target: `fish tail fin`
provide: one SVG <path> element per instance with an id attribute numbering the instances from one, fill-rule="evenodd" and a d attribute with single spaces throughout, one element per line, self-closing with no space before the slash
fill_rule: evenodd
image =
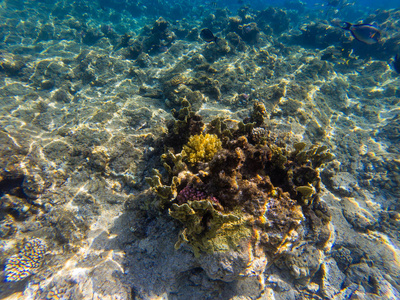
<path id="1" fill-rule="evenodd" d="M 216 37 L 215 37 L 214 42 L 217 43 L 217 40 L 220 38 Z"/>
<path id="2" fill-rule="evenodd" d="M 352 25 L 352 24 L 348 22 L 344 22 L 344 26 L 340 27 L 345 30 L 350 30 L 350 28 Z"/>

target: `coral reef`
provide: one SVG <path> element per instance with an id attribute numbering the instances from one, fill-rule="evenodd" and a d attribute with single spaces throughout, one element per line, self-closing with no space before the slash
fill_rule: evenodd
<path id="1" fill-rule="evenodd" d="M 225 252 L 233 253 L 237 251 L 236 246 L 242 243 L 250 243 L 252 252 L 257 253 L 257 257 L 265 257 L 265 261 L 271 260 L 278 254 L 283 253 L 299 240 L 299 228 L 304 220 L 311 217 L 322 220 L 314 228 L 322 246 L 327 240 L 320 234 L 321 228 L 327 225 L 330 219 L 328 210 L 318 209 L 321 205 L 318 196 L 321 180 L 318 171 L 322 164 L 333 159 L 333 155 L 327 151 L 327 147 L 314 145 L 309 147 L 304 143 L 295 143 L 291 152 L 286 146 L 278 142 L 273 142 L 268 138 L 267 131 L 263 126 L 265 107 L 260 103 L 255 102 L 253 114 L 247 119 L 255 123 L 238 123 L 238 127 L 228 130 L 224 120 L 216 119 L 206 126 L 206 132 L 213 132 L 190 136 L 188 142 L 180 147 L 182 153 L 174 154 L 171 150 L 161 156 L 169 176 L 168 183 L 163 185 L 161 175 L 157 170 L 153 178 L 147 178 L 148 182 L 162 199 L 160 206 L 169 208 L 169 215 L 182 223 L 184 228 L 181 232 L 176 247 L 188 243 L 197 257 L 211 255 L 217 252 Z M 246 270 L 237 271 L 237 276 Z"/>
<path id="2" fill-rule="evenodd" d="M 190 137 L 188 142 L 185 146 L 184 144 L 182 153 L 184 157 L 190 164 L 194 165 L 200 162 L 206 162 L 210 161 L 217 152 L 217 151 L 221 149 L 221 142 L 216 135 L 212 134 L 201 134 L 199 135 L 194 135 Z"/>
<path id="3" fill-rule="evenodd" d="M 220 58 L 225 56 L 232 52 L 232 50 L 229 44 L 226 39 L 220 38 L 215 42 L 205 45 L 203 55 L 209 62 L 213 62 Z"/>
<path id="4" fill-rule="evenodd" d="M 36 238 L 26 242 L 23 247 L 19 253 L 12 256 L 7 260 L 5 267 L 5 280 L 10 282 L 14 281 L 18 281 L 22 280 L 36 272 L 43 262 L 47 249 L 47 247 L 44 241 L 38 238 Z"/>
<path id="5" fill-rule="evenodd" d="M 151 66 L 147 63 L 143 63 L 146 54 L 156 54 L 162 52 L 166 52 L 176 38 L 175 33 L 169 29 L 169 24 L 164 18 L 160 17 L 159 19 L 154 22 L 152 27 L 147 26 L 143 28 L 143 33 L 130 43 L 130 36 L 128 35 L 123 36 L 115 47 L 115 49 L 124 48 L 124 57 L 132 59 L 136 59 L 137 64 L 142 68 Z"/>
<path id="6" fill-rule="evenodd" d="M 290 18 L 285 10 L 277 8 L 271 7 L 269 7 L 258 14 L 256 19 L 257 21 L 260 25 L 259 25 L 264 31 L 268 31 L 268 27 L 272 27 L 274 34 L 279 34 L 289 28 L 290 20 Z"/>
<path id="7" fill-rule="evenodd" d="M 400 37 L 394 30 L 392 18 L 396 18 L 400 14 L 396 8 L 389 10 L 378 10 L 373 14 L 368 15 L 363 19 L 364 24 L 379 22 L 378 28 L 388 37 L 383 38 L 380 42 L 366 47 L 363 43 L 358 41 L 346 33 L 338 26 L 337 19 L 332 20 L 330 24 L 314 21 L 307 23 L 300 28 L 301 34 L 290 36 L 290 40 L 303 45 L 310 45 L 319 48 L 325 48 L 337 44 L 335 47 L 337 57 L 345 61 L 349 60 L 351 54 L 353 60 L 357 60 L 359 56 L 365 58 L 372 57 L 386 60 L 390 57 L 394 56 L 400 49 L 398 45 Z M 288 37 L 283 37 L 283 40 L 287 40 Z"/>
<path id="8" fill-rule="evenodd" d="M 7 276 L 17 279 L 28 273 L 32 275 L 18 282 L 0 281 L 0 298 L 71 299 L 264 299 L 381 298 L 400 299 L 398 245 L 400 214 L 399 75 L 389 66 L 399 48 L 400 9 L 372 11 L 351 0 L 343 9 L 328 5 L 314 7 L 297 0 L 286 1 L 283 7 L 265 7 L 265 1 L 252 1 L 248 4 L 232 1 L 135 1 L 101 0 L 97 1 L 5 0 L 0 5 L 2 46 L 0 58 L 0 260 L 3 266 L 16 262 Z M 216 134 L 222 146 L 210 159 L 191 163 L 182 151 L 192 136 Z M 338 27 L 338 21 L 375 23 L 382 32 L 381 43 L 366 46 Z M 52 255 L 44 261 L 47 266 L 34 269 L 36 263 L 17 255 L 25 240 L 40 236 L 51 247 Z M 209 44 L 198 37 L 201 28 L 209 28 L 219 40 Z M 320 177 L 321 163 L 331 156 L 323 144 L 333 149 L 338 160 L 327 165 Z M 149 180 L 156 194 L 145 184 L 145 177 L 153 176 Z"/>
<path id="9" fill-rule="evenodd" d="M 186 201 L 188 202 L 180 205 L 174 203 L 169 212 L 170 216 L 185 224 L 185 229 L 181 232 L 175 247 L 179 248 L 182 243 L 190 243 L 196 256 L 200 256 L 200 251 L 204 252 L 225 251 L 236 247 L 242 239 L 251 237 L 251 231 L 250 227 L 246 226 L 243 217 L 240 212 L 222 213 L 215 208 L 210 200 L 204 199 L 205 200 Z"/>
<path id="10" fill-rule="evenodd" d="M 179 147 L 184 143 L 188 142 L 190 136 L 198 134 L 202 132 L 204 125 L 202 117 L 198 115 L 192 110 L 192 106 L 186 98 L 182 98 L 181 101 L 181 108 L 178 110 L 174 109 L 173 108 L 171 112 L 175 119 L 168 124 L 168 133 L 167 137 L 163 140 L 163 144 L 167 147 L 171 147 L 178 152 L 180 151 Z"/>
<path id="11" fill-rule="evenodd" d="M 229 40 L 232 40 L 235 36 L 231 34 L 234 33 L 239 36 L 245 41 L 250 44 L 254 44 L 257 43 L 260 30 L 257 26 L 257 23 L 253 22 L 247 24 L 243 24 L 242 19 L 238 17 L 232 17 L 230 18 L 229 19 L 229 23 L 227 29 L 226 29 L 228 33 L 227 35 L 227 39 L 230 34 Z M 234 46 L 238 46 L 239 42 L 233 42 Z"/>

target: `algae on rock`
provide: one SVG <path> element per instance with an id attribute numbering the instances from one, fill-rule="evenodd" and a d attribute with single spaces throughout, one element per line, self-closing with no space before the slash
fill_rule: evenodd
<path id="1" fill-rule="evenodd" d="M 216 251 L 227 251 L 235 248 L 238 243 L 243 239 L 248 239 L 251 235 L 251 228 L 247 225 L 243 214 L 238 211 L 227 213 L 217 211 L 209 200 L 201 200 L 199 201 L 190 201 L 181 205 L 173 204 L 171 209 L 169 209 L 169 214 L 174 218 L 180 221 L 185 227 L 181 232 L 178 241 L 175 246 L 177 250 L 182 243 L 188 243 L 192 248 L 196 256 L 199 256 L 201 251 L 208 253 Z"/>

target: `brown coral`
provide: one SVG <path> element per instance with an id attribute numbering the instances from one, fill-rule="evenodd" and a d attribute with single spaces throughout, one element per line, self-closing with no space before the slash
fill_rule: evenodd
<path id="1" fill-rule="evenodd" d="M 254 123 L 238 123 L 238 128 L 229 127 L 222 119 L 213 120 L 206 128 L 206 134 L 192 135 L 179 154 L 167 153 L 163 155 L 164 165 L 170 177 L 167 185 L 162 185 L 160 172 L 149 181 L 162 198 L 168 198 L 161 202 L 169 208 L 169 215 L 180 221 L 183 226 L 177 245 L 184 243 L 189 244 L 197 256 L 215 251 L 237 251 L 233 244 L 248 244 L 252 251 L 271 257 L 286 251 L 299 239 L 298 229 L 306 218 L 311 218 L 314 225 L 312 229 L 321 243 L 326 242 L 326 230 L 322 229 L 329 221 L 329 212 L 318 200 L 320 185 L 319 167 L 326 161 L 333 157 L 324 146 L 312 146 L 307 148 L 305 144 L 294 144 L 294 151 L 290 151 L 283 142 L 273 142 L 268 131 L 263 127 L 265 107 L 260 103 L 255 105 L 251 118 Z M 228 237 L 236 236 L 234 243 Z M 255 132 L 253 124 L 259 126 Z"/>

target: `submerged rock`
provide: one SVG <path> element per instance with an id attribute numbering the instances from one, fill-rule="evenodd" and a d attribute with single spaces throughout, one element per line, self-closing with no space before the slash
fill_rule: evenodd
<path id="1" fill-rule="evenodd" d="M 338 267 L 336 262 L 333 258 L 329 258 L 329 259 L 323 262 L 321 266 L 321 270 L 323 274 L 322 277 L 321 292 L 323 296 L 328 298 L 332 298 L 341 291 L 343 283 L 346 277 L 346 275 L 341 272 Z"/>

